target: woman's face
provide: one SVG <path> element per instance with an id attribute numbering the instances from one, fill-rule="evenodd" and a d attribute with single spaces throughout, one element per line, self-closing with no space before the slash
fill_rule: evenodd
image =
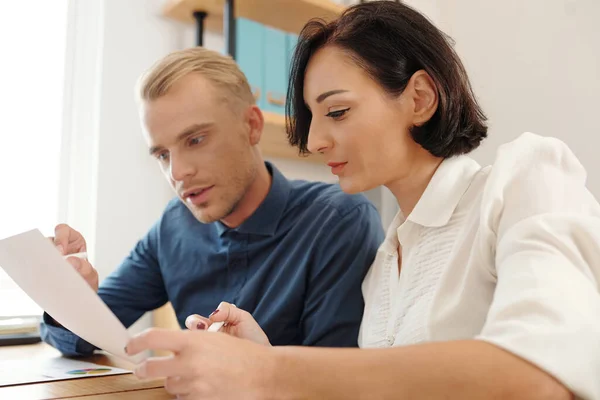
<path id="1" fill-rule="evenodd" d="M 411 126 L 424 123 L 432 116 L 437 106 L 437 92 L 430 77 L 423 70 L 415 73 L 403 93 L 397 97 L 389 95 L 346 53 L 338 47 L 326 46 L 314 53 L 307 67 L 303 93 L 305 102 L 313 114 L 308 139 L 308 150 L 323 153 L 334 174 L 338 175 L 341 187 L 347 194 L 365 191 L 381 185 L 389 185 L 399 180 L 410 178 L 412 171 L 434 157 L 414 141 L 408 131 Z"/>

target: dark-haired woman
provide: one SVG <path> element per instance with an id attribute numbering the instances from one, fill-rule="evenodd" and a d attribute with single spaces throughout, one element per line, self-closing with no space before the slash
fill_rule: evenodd
<path id="1" fill-rule="evenodd" d="M 467 156 L 487 135 L 485 118 L 474 97 L 465 70 L 444 34 L 415 10 L 396 2 L 372 2 L 353 7 L 332 23 L 311 22 L 303 29 L 294 58 L 288 102 L 288 133 L 291 143 L 306 151 L 324 154 L 344 191 L 355 194 L 385 184 L 396 197 L 400 209 L 362 287 L 366 305 L 359 340 L 361 349 L 274 348 L 220 334 L 151 330 L 132 340 L 127 350 L 132 354 L 151 347 L 172 350 L 174 357 L 148 360 L 137 372 L 142 376 L 168 376 L 167 386 L 174 394 L 202 398 L 427 399 L 539 399 L 600 398 L 600 206 L 585 187 L 585 171 L 569 149 L 557 140 L 526 133 L 499 149 L 493 166 L 483 168 Z M 269 344 L 249 314 L 223 303 L 208 322 L 227 321 L 229 334 Z"/>

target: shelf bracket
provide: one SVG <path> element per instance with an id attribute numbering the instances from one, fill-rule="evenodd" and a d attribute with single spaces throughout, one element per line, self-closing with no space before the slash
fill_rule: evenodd
<path id="1" fill-rule="evenodd" d="M 196 45 L 199 46 L 203 46 L 204 26 L 204 21 L 207 15 L 207 13 L 203 11 L 194 11 L 193 15 L 196 21 L 196 33 L 197 31 L 196 40 Z"/>
<path id="2" fill-rule="evenodd" d="M 235 51 L 236 49 L 236 31 L 235 8 L 235 0 L 226 0 L 224 7 L 223 19 L 224 25 L 224 36 L 226 48 L 226 53 L 230 55 L 234 60 L 236 57 Z"/>
<path id="3" fill-rule="evenodd" d="M 225 0 L 223 18 L 225 48 L 225 52 L 235 59 L 236 35 L 235 6 L 235 0 Z M 208 14 L 204 11 L 194 11 L 193 16 L 196 21 L 196 46 L 203 46 L 204 29 L 205 19 Z"/>

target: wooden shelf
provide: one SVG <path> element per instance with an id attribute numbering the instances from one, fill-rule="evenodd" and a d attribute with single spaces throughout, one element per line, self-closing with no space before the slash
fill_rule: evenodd
<path id="1" fill-rule="evenodd" d="M 247 18 L 291 33 L 299 33 L 306 22 L 315 17 L 332 20 L 342 13 L 345 7 L 328 0 L 236 0 L 235 5 L 235 16 Z M 223 21 L 224 0 L 168 0 L 163 10 L 163 14 L 168 17 L 186 23 L 194 23 L 193 11 L 204 11 L 208 13 L 206 20 L 206 29 L 212 31 L 222 31 Z"/>
<path id="2" fill-rule="evenodd" d="M 325 165 L 324 159 L 323 155 L 313 154 L 306 156 L 300 156 L 296 147 L 292 147 L 288 142 L 285 130 L 285 116 L 263 111 L 265 123 L 262 137 L 260 143 L 260 147 L 264 155 L 274 157 L 319 163 Z"/>

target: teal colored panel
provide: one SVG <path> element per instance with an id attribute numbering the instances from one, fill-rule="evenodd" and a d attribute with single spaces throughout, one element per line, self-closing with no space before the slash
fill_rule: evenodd
<path id="1" fill-rule="evenodd" d="M 266 100 L 264 104 L 264 110 L 266 111 L 283 114 L 285 109 L 285 99 L 286 93 L 288 72 L 287 41 L 287 34 L 277 29 L 269 27 L 265 27 L 265 80 Z"/>
<path id="2" fill-rule="evenodd" d="M 236 61 L 246 76 L 259 106 L 264 108 L 264 102 L 265 96 L 264 89 L 265 83 L 264 79 L 265 31 L 265 27 L 261 24 L 254 21 L 239 17 L 236 21 Z"/>
<path id="3" fill-rule="evenodd" d="M 286 36 L 286 74 L 287 79 L 286 88 L 286 94 L 288 89 L 289 81 L 289 77 L 291 70 L 291 63 L 292 59 L 298 40 L 298 35 L 290 33 L 289 32 Z"/>
<path id="4" fill-rule="evenodd" d="M 288 76 L 291 69 L 291 61 L 296 45 L 298 41 L 298 35 L 289 33 L 286 38 L 287 42 L 286 44 L 287 48 L 286 50 L 287 52 L 286 59 L 287 57 L 287 70 Z"/>

